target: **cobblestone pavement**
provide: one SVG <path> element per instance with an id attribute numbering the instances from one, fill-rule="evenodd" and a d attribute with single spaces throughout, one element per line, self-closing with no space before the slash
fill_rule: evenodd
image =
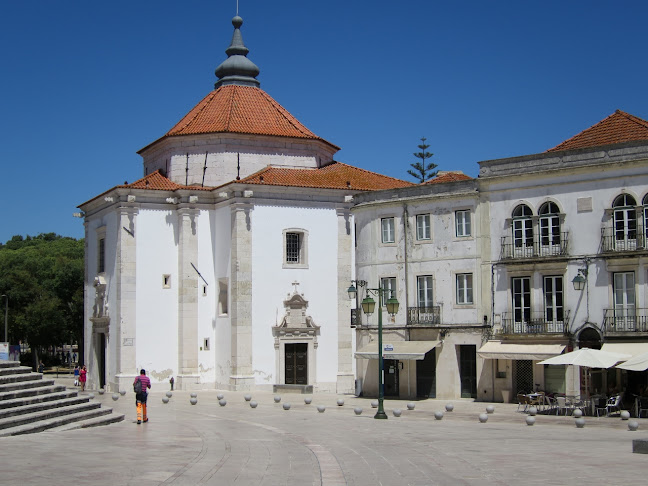
<path id="1" fill-rule="evenodd" d="M 406 401 L 385 400 L 389 420 L 374 420 L 371 399 L 316 394 L 311 405 L 304 404 L 304 395 L 284 393 L 280 404 L 274 403 L 272 393 L 251 393 L 259 407 L 252 409 L 241 392 L 223 392 L 228 405 L 219 407 L 216 391 L 198 391 L 198 405 L 191 406 L 189 392 L 175 392 L 167 405 L 162 403 L 163 391 L 154 391 L 149 398 L 149 423 L 136 425 L 134 395 L 130 392 L 114 402 L 111 394 L 99 395 L 94 399 L 128 416 L 124 422 L 94 429 L 49 432 L 0 439 L 0 485 L 196 485 L 207 484 L 230 485 L 456 485 L 461 484 L 536 485 L 644 483 L 648 465 L 648 455 L 632 454 L 632 439 L 648 437 L 648 419 L 641 419 L 639 432 L 628 432 L 627 422 L 614 418 L 588 418 L 584 429 L 576 429 L 573 417 L 538 416 L 535 426 L 526 426 L 525 415 L 516 411 L 517 405 L 497 404 L 487 423 L 479 423 L 478 416 L 488 404 L 463 400 L 454 401 L 455 409 L 438 422 L 433 415 L 448 402 L 440 400 L 415 401 L 416 410 L 407 411 Z M 391 413 L 395 407 L 404 410 L 398 419 Z M 356 417 L 353 408 L 363 407 L 363 413 Z M 326 406 L 324 414 L 316 411 L 319 404 Z M 338 397 L 345 400 L 343 407 L 336 404 Z M 292 404 L 289 411 L 282 409 L 285 402 Z"/>

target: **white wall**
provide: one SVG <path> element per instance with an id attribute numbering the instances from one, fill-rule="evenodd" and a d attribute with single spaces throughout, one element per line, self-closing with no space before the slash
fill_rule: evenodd
<path id="1" fill-rule="evenodd" d="M 137 326 L 135 343 L 137 368 L 145 368 L 153 383 L 168 383 L 169 377 L 177 375 L 178 357 L 178 259 L 176 242 L 178 226 L 175 211 L 165 210 L 140 209 L 136 222 L 137 241 L 136 254 L 137 268 L 136 272 Z M 170 288 L 163 288 L 163 277 L 166 273 L 171 276 Z"/>
<path id="2" fill-rule="evenodd" d="M 309 303 L 307 312 L 321 329 L 321 333 L 318 337 L 317 362 L 317 383 L 335 383 L 337 378 L 337 261 L 337 217 L 334 209 L 301 208 L 255 205 L 252 215 L 252 277 L 253 307 L 252 311 L 253 333 L 253 365 L 257 384 L 276 384 L 274 339 L 271 327 L 278 324 L 285 313 L 283 302 L 294 289 L 292 282 L 299 281 L 298 290 Z M 283 269 L 283 230 L 287 228 L 298 228 L 308 231 L 308 269 Z"/>

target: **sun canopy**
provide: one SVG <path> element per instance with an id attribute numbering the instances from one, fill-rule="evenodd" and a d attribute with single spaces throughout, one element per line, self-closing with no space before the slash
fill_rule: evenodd
<path id="1" fill-rule="evenodd" d="M 648 342 L 643 342 L 621 343 L 614 342 L 612 343 L 604 343 L 602 346 L 602 350 L 608 352 L 613 352 L 618 353 L 627 354 L 633 357 L 640 354 L 648 352 Z"/>
<path id="2" fill-rule="evenodd" d="M 383 359 L 410 360 L 424 360 L 425 354 L 438 345 L 441 341 L 396 341 L 387 342 L 383 341 L 383 348 L 388 348 L 392 346 L 393 350 L 383 352 Z M 372 359 L 378 359 L 378 345 L 376 341 L 364 346 L 356 351 L 355 358 Z"/>
<path id="3" fill-rule="evenodd" d="M 582 366 L 592 368 L 610 368 L 619 362 L 630 358 L 629 354 L 614 353 L 588 348 L 583 348 L 575 351 L 550 358 L 543 361 L 537 364 L 558 365 L 571 365 Z"/>
<path id="4" fill-rule="evenodd" d="M 523 360 L 542 360 L 561 354 L 566 345 L 552 344 L 513 344 L 503 343 L 499 341 L 487 341 L 478 351 L 478 355 L 485 359 L 500 359 Z"/>
<path id="5" fill-rule="evenodd" d="M 648 370 L 648 352 L 631 357 L 632 358 L 616 366 L 618 368 L 633 371 L 644 371 Z"/>

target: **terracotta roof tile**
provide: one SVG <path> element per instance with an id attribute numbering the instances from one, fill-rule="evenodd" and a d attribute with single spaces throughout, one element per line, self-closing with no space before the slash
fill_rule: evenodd
<path id="1" fill-rule="evenodd" d="M 460 171 L 448 171 L 446 172 L 439 172 L 436 177 L 424 183 L 425 184 L 433 184 L 454 182 L 470 180 L 474 179 Z"/>
<path id="2" fill-rule="evenodd" d="M 549 152 L 578 149 L 635 141 L 648 140 L 648 122 L 633 115 L 627 113 L 617 109 L 614 113 L 591 127 L 585 130 L 547 151 Z"/>
<path id="3" fill-rule="evenodd" d="M 172 191 L 180 189 L 199 190 L 211 190 L 211 187 L 191 186 L 186 186 L 175 183 L 161 174 L 160 171 L 156 171 L 132 183 L 115 186 L 119 188 L 146 189 L 153 190 L 157 190 Z"/>
<path id="4" fill-rule="evenodd" d="M 250 86 L 230 85 L 224 85 L 211 92 L 202 100 L 170 130 L 165 134 L 163 138 L 176 135 L 190 135 L 212 133 L 235 133 L 287 137 L 320 140 L 338 149 L 340 148 L 322 139 L 309 130 L 269 95 L 259 88 Z"/>
<path id="5" fill-rule="evenodd" d="M 415 184 L 337 162 L 334 162 L 321 168 L 304 169 L 276 167 L 268 167 L 241 180 L 240 183 L 296 187 L 358 190 L 376 190 L 397 188 L 413 186 Z"/>

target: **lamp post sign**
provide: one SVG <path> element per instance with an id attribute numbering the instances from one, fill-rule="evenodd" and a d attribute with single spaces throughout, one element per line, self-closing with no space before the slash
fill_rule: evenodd
<path id="1" fill-rule="evenodd" d="M 393 344 L 385 344 L 384 347 L 384 352 L 393 352 L 394 349 Z"/>

